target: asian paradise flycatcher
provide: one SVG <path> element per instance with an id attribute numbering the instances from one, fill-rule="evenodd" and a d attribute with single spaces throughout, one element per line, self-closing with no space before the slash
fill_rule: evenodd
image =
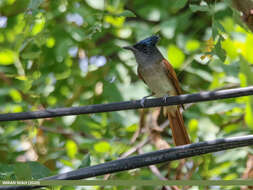
<path id="1" fill-rule="evenodd" d="M 159 37 L 155 35 L 143 40 L 139 42 L 132 46 L 127 46 L 123 48 L 130 50 L 134 53 L 138 66 L 137 72 L 139 76 L 146 84 L 151 90 L 153 95 L 157 97 L 165 97 L 165 101 L 168 95 L 178 95 L 182 93 L 180 87 L 176 74 L 173 68 L 170 64 L 162 55 L 156 46 L 157 41 L 158 43 Z M 173 140 L 176 146 L 180 145 L 189 144 L 190 140 L 187 132 L 185 127 L 183 117 L 180 111 L 180 105 L 176 106 L 169 106 L 165 107 L 165 113 L 168 117 L 170 123 L 170 127 L 172 131 Z"/>

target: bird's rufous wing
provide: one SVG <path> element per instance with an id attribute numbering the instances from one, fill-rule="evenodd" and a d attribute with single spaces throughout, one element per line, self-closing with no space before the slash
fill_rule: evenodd
<path id="1" fill-rule="evenodd" d="M 179 107 L 178 105 L 176 111 L 173 113 L 169 111 L 168 112 L 168 118 L 170 122 L 170 125 L 172 132 L 173 139 L 176 146 L 180 145 L 189 144 L 190 144 L 190 139 L 185 126 L 184 123 L 182 114 L 179 109 Z M 168 74 L 168 76 L 173 85 L 175 90 L 177 94 L 178 95 L 182 94 L 178 79 L 175 72 L 173 68 L 170 64 L 166 59 L 163 59 L 162 61 Z M 183 109 L 185 108 L 183 107 L 185 106 L 181 105 Z"/>
<path id="2" fill-rule="evenodd" d="M 137 69 L 137 73 L 140 79 L 142 79 L 145 84 L 146 84 L 146 83 L 139 70 L 139 66 Z"/>
<path id="3" fill-rule="evenodd" d="M 168 76 L 172 83 L 174 87 L 177 94 L 178 95 L 182 94 L 182 93 L 178 79 L 174 70 L 170 63 L 165 59 L 163 59 L 162 62 L 164 65 L 167 71 Z"/>

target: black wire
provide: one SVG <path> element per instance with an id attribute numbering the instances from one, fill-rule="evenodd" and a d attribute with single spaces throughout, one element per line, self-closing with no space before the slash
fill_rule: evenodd
<path id="1" fill-rule="evenodd" d="M 235 148 L 253 145 L 253 135 L 247 135 L 249 136 L 236 137 L 220 139 L 209 141 L 190 144 L 152 152 L 130 157 L 116 160 L 93 166 L 88 167 L 57 175 L 40 179 L 41 180 L 71 180 L 84 179 L 101 175 L 133 169 L 151 165 L 180 159 L 215 152 L 222 151 Z M 31 186 L 15 186 L 11 187 L 0 187 L 0 190 L 4 189 L 9 190 L 25 190 L 39 188 L 35 186 L 31 187 Z"/>
<path id="2" fill-rule="evenodd" d="M 22 120 L 44 118 L 48 118 L 61 116 L 74 115 L 86 114 L 106 112 L 125 110 L 143 108 L 141 104 L 141 100 L 137 100 L 133 101 L 129 101 L 114 103 L 93 105 L 77 107 L 61 108 L 49 109 L 31 112 L 10 113 L 4 114 L 0 114 L 0 121 L 7 121 Z M 222 99 L 239 97 L 242 96 L 253 95 L 253 86 L 248 87 L 231 89 L 224 90 L 203 92 L 199 93 L 181 95 L 177 96 L 173 96 L 166 98 L 166 102 L 164 102 L 163 98 L 159 98 L 149 99 L 145 100 L 145 104 L 144 108 L 166 106 L 171 105 L 175 105 L 213 100 Z"/>

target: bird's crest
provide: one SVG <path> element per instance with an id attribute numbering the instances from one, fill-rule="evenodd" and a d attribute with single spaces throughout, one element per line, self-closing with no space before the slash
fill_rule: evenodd
<path id="1" fill-rule="evenodd" d="M 143 40 L 142 40 L 134 45 L 135 47 L 142 46 L 155 46 L 156 44 L 159 40 L 159 36 L 155 35 L 152 36 L 147 38 L 146 38 Z"/>

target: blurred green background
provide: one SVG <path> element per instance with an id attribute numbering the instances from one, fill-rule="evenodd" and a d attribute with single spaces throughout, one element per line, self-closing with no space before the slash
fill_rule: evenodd
<path id="1" fill-rule="evenodd" d="M 136 63 L 132 53 L 120 48 L 132 44 L 153 34 L 159 34 L 161 38 L 158 44 L 159 49 L 175 68 L 184 93 L 187 93 L 252 85 L 253 43 L 253 35 L 240 20 L 238 11 L 233 9 L 229 0 L 220 1 L 178 0 L 137 0 L 71 0 L 0 0 L 0 113 L 15 112 L 52 108 L 87 105 L 140 99 L 150 93 L 146 85 L 136 76 Z M 130 149 L 147 139 L 152 139 L 140 148 L 142 152 L 154 151 L 161 147 L 174 146 L 168 125 L 161 131 L 155 129 L 166 120 L 159 115 L 159 109 L 147 109 L 116 112 L 24 121 L 0 122 L 0 179 L 35 179 L 117 159 Z M 249 97 L 238 98 L 187 105 L 183 114 L 192 142 L 197 142 L 219 138 L 251 134 L 253 129 L 253 99 Z M 168 163 L 157 165 L 159 173 L 169 179 L 234 179 L 251 176 L 246 163 L 253 160 L 250 147 L 190 158 L 184 161 L 175 161 Z M 109 179 L 159 179 L 156 175 L 147 167 L 111 175 Z M 123 187 L 79 187 L 78 189 L 127 189 Z M 203 187 L 187 187 L 184 189 L 206 189 Z M 58 187 L 55 189 L 77 189 L 73 187 Z M 221 187 L 225 189 L 240 189 L 235 187 Z M 143 189 L 154 189 L 154 187 L 143 187 Z"/>

